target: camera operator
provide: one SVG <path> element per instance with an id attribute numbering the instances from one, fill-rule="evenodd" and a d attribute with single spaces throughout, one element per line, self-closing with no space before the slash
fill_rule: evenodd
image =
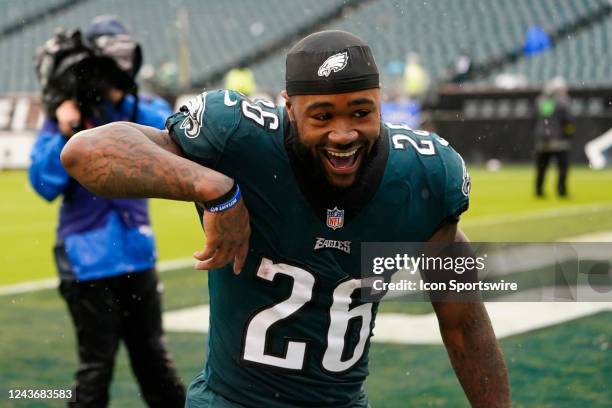
<path id="1" fill-rule="evenodd" d="M 183 407 L 185 392 L 166 347 L 161 324 L 161 302 L 155 265 L 156 257 L 154 238 L 150 227 L 147 201 L 142 199 L 106 199 L 88 191 L 66 173 L 60 162 L 60 153 L 67 140 L 78 131 L 121 120 L 162 128 L 166 119 L 160 112 L 159 101 L 152 102 L 138 97 L 135 77 L 142 60 L 140 48 L 117 19 L 109 16 L 95 18 L 83 36 L 80 31 L 60 31 L 40 48 L 36 57 L 36 70 L 43 89 L 43 104 L 47 115 L 31 154 L 30 181 L 35 190 L 49 202 L 62 195 L 54 257 L 60 277 L 60 292 L 67 304 L 75 327 L 78 346 L 79 365 L 75 375 L 76 401 L 68 405 L 82 407 L 106 407 L 109 401 L 109 389 L 120 339 L 125 343 L 133 371 L 138 381 L 143 398 L 150 407 Z"/>

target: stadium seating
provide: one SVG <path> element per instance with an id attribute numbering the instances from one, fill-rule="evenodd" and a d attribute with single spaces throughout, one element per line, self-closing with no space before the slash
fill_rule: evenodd
<path id="1" fill-rule="evenodd" d="M 575 35 L 571 35 L 558 42 L 557 46 L 546 52 L 527 58 L 523 58 L 513 64 L 495 72 L 488 77 L 488 82 L 493 81 L 496 75 L 502 72 L 525 76 L 531 84 L 541 83 L 558 75 L 562 76 L 571 84 L 596 86 L 597 85 L 609 84 L 612 77 L 612 26 L 612 20 L 606 19 L 605 21 L 590 28 L 579 32 Z"/>
<path id="2" fill-rule="evenodd" d="M 32 15 L 64 2 L 66 0 L 21 0 L 17 1 L 11 0 L 0 0 L 0 5 L 2 8 L 2 13 L 0 13 L 0 31 L 9 25 L 21 21 L 25 18 Z"/>
<path id="3" fill-rule="evenodd" d="M 217 71 L 229 68 L 246 55 L 263 51 L 273 43 L 287 39 L 304 28 L 349 30 L 361 36 L 370 43 L 382 73 L 393 62 L 401 64 L 408 52 L 419 52 L 424 65 L 434 80 L 442 79 L 454 58 L 461 52 L 467 52 L 476 64 L 489 61 L 521 48 L 525 33 L 530 26 L 539 25 L 549 32 L 555 32 L 606 6 L 608 0 L 512 0 L 435 0 L 398 2 L 394 0 L 377 0 L 366 2 L 355 8 L 347 7 L 341 18 L 322 25 L 321 19 L 332 11 L 349 4 L 341 0 L 311 0 L 304 2 L 235 0 L 228 2 L 209 0 L 91 0 L 75 3 L 61 12 L 27 25 L 22 30 L 0 38 L 0 60 L 4 62 L 0 74 L 0 93 L 39 90 L 32 66 L 32 57 L 36 47 L 51 35 L 57 26 L 72 27 L 84 26 L 96 15 L 112 13 L 119 16 L 143 44 L 145 52 L 145 62 L 157 67 L 167 61 L 178 61 L 181 47 L 189 49 L 191 80 L 200 80 Z M 612 38 L 612 22 L 606 21 L 562 40 L 554 49 L 531 58 L 525 58 L 494 73 L 508 72 L 523 74 L 537 84 L 556 74 L 562 74 L 574 83 L 607 81 L 609 77 L 610 58 L 607 48 Z M 252 67 L 260 90 L 275 92 L 283 87 L 285 53 L 292 44 L 288 43 L 285 47 Z M 58 4 L 63 0 L 0 0 L 5 12 L 0 15 L 0 27 Z M 587 55 L 599 55 L 603 61 L 588 61 Z M 183 19 L 188 24 L 178 24 L 179 10 L 184 10 Z M 489 84 L 494 80 L 492 75 L 480 81 Z"/>
<path id="4" fill-rule="evenodd" d="M 553 32 L 599 9 L 608 3 L 604 0 L 573 0 L 567 1 L 543 0 L 539 1 L 523 0 L 508 1 L 498 0 L 485 1 L 473 0 L 433 0 L 422 2 L 399 2 L 391 0 L 378 0 L 360 8 L 351 14 L 345 15 L 339 23 L 333 23 L 324 28 L 346 30 L 356 33 L 369 42 L 373 49 L 381 71 L 392 61 L 403 61 L 408 52 L 418 52 L 421 56 L 422 62 L 433 78 L 439 79 L 443 76 L 447 67 L 460 52 L 465 51 L 470 55 L 475 63 L 481 63 L 521 48 L 525 33 L 530 26 L 539 25 L 549 32 Z M 254 67 L 256 78 L 264 88 L 282 89 L 284 49 L 273 57 Z M 594 62 L 591 69 L 598 69 Z"/>
<path id="5" fill-rule="evenodd" d="M 142 43 L 145 51 L 145 62 L 157 66 L 166 61 L 177 61 L 181 41 L 186 41 L 190 52 L 192 78 L 197 78 L 234 62 L 243 54 L 261 47 L 270 42 L 286 36 L 298 28 L 316 21 L 323 15 L 341 4 L 342 0 L 310 0 L 306 2 L 287 2 L 283 0 L 268 0 L 264 3 L 247 0 L 234 0 L 230 2 L 222 2 L 214 0 L 93 0 L 76 4 L 64 12 L 30 25 L 20 32 L 0 40 L 0 58 L 4 65 L 0 73 L 0 92 L 23 91 L 36 91 L 38 87 L 33 69 L 23 67 L 32 67 L 32 57 L 37 46 L 50 37 L 56 27 L 84 27 L 97 14 L 115 14 L 121 19 Z M 188 24 L 183 40 L 177 28 L 177 12 L 184 9 Z M 34 0 L 24 2 L 33 5 L 38 3 Z M 20 9 L 24 14 L 28 10 Z M 44 0 L 50 2 L 59 0 Z M 8 2 L 18 4 L 23 2 Z"/>

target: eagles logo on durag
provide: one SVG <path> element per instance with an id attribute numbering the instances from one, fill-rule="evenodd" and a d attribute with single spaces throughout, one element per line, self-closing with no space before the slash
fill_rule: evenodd
<path id="1" fill-rule="evenodd" d="M 332 71 L 334 72 L 338 72 L 344 69 L 348 62 L 348 52 L 341 52 L 333 55 L 326 59 L 323 63 L 319 68 L 317 74 L 321 77 L 328 77 Z"/>

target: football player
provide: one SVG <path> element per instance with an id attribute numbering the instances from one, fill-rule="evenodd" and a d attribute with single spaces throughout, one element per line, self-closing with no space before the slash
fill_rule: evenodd
<path id="1" fill-rule="evenodd" d="M 363 242 L 466 242 L 466 238 L 457 226 L 460 214 L 468 208 L 469 180 L 462 158 L 439 136 L 401 126 L 381 123 L 379 74 L 369 46 L 358 37 L 342 31 L 322 31 L 300 40 L 287 55 L 284 109 L 264 100 L 251 100 L 234 91 L 206 91 L 168 119 L 165 132 L 133 124 L 113 124 L 80 133 L 64 149 L 62 159 L 67 170 L 84 185 L 102 195 L 159 197 L 196 202 L 208 237 L 205 249 L 195 253 L 197 269 L 213 269 L 209 275 L 210 313 L 209 351 L 206 366 L 189 387 L 187 407 L 365 407 L 369 404 L 363 385 L 368 372 L 368 351 L 378 303 L 361 301 L 354 293 L 362 286 L 359 245 Z M 479 302 L 433 302 L 443 339 L 456 374 L 471 404 L 477 407 L 510 407 L 507 371 L 484 306 Z"/>

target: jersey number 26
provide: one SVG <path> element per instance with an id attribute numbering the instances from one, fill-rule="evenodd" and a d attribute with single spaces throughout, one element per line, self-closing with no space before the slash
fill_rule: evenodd
<path id="1" fill-rule="evenodd" d="M 257 272 L 257 276 L 271 282 L 277 274 L 286 275 L 294 279 L 291 295 L 281 302 L 273 305 L 260 311 L 253 316 L 247 326 L 242 358 L 247 361 L 295 370 L 303 370 L 307 349 L 306 342 L 290 340 L 286 343 L 284 356 L 278 356 L 266 354 L 265 350 L 270 327 L 279 321 L 286 318 L 295 313 L 311 299 L 315 282 L 315 278 L 313 274 L 303 269 L 282 263 L 274 264 L 268 259 L 264 258 Z M 321 363 L 323 368 L 328 371 L 337 373 L 346 371 L 359 361 L 364 352 L 366 343 L 370 333 L 370 327 L 372 316 L 372 303 L 365 303 L 349 309 L 352 300 L 350 295 L 357 289 L 361 287 L 361 279 L 351 279 L 341 283 L 333 290 L 333 302 L 329 312 L 329 327 L 327 333 L 327 346 Z M 349 322 L 355 318 L 362 318 L 359 340 L 350 358 L 342 359 Z"/>

